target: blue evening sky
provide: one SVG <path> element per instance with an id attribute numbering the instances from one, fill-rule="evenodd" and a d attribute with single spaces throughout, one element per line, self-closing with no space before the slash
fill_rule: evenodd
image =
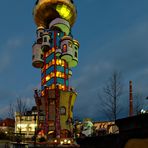
<path id="1" fill-rule="evenodd" d="M 75 38 L 79 40 L 80 44 L 79 55 L 79 63 L 77 67 L 72 69 L 73 71 L 73 75 L 70 82 L 71 85 L 76 88 L 78 95 L 74 109 L 74 115 L 82 118 L 84 117 L 88 117 L 99 120 L 106 120 L 105 116 L 99 111 L 100 105 L 100 101 L 97 96 L 98 92 L 100 92 L 109 77 L 110 77 L 113 70 L 121 70 L 124 81 L 124 93 L 121 101 L 124 109 L 121 117 L 128 115 L 128 86 L 129 80 L 133 80 L 133 88 L 134 93 L 139 92 L 143 95 L 143 100 L 148 94 L 148 25 L 148 0 L 74 0 L 78 11 L 78 17 L 73 27 L 72 31 Z M 32 12 L 33 7 L 36 0 L 7 0 L 1 1 L 0 8 L 0 32 L 1 36 L 0 43 L 0 117 L 7 117 L 8 107 L 10 103 L 15 103 L 17 96 L 27 100 L 30 105 L 34 105 L 33 93 L 33 89 L 40 86 L 40 70 L 36 69 L 32 67 L 32 45 L 35 39 L 36 26 L 33 19 Z M 148 108 L 148 101 L 145 101 L 145 108 Z"/>

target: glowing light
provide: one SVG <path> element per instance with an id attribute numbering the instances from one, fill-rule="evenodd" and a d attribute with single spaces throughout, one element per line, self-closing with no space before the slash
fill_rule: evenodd
<path id="1" fill-rule="evenodd" d="M 64 68 L 65 63 L 64 65 L 64 61 L 62 61 L 61 66 L 63 66 Z"/>
<path id="2" fill-rule="evenodd" d="M 37 128 L 37 124 L 30 124 L 29 127 L 35 128 L 36 126 Z"/>
<path id="3" fill-rule="evenodd" d="M 63 145 L 63 143 L 65 142 L 61 141 L 60 144 Z"/>
<path id="4" fill-rule="evenodd" d="M 63 52 L 67 52 L 67 45 L 65 43 L 63 46 Z"/>
<path id="5" fill-rule="evenodd" d="M 53 84 L 52 83 L 51 89 L 55 89 L 55 85 Z"/>
<path id="6" fill-rule="evenodd" d="M 67 143 L 70 144 L 71 144 L 71 141 L 69 139 Z"/>
<path id="7" fill-rule="evenodd" d="M 47 82 L 50 78 L 50 76 L 47 76 L 46 79 Z"/>
<path id="8" fill-rule="evenodd" d="M 51 134 L 55 131 L 49 131 L 48 134 Z"/>
<path id="9" fill-rule="evenodd" d="M 56 140 L 55 138 L 54 143 L 57 143 L 57 139 Z"/>
<path id="10" fill-rule="evenodd" d="M 44 91 L 41 92 L 42 96 L 44 96 Z"/>
<path id="11" fill-rule="evenodd" d="M 54 65 L 55 64 L 55 60 L 52 60 L 52 64 Z"/>
<path id="12" fill-rule="evenodd" d="M 59 62 L 60 66 L 62 62 L 60 59 Z"/>
<path id="13" fill-rule="evenodd" d="M 59 60 L 56 60 L 56 64 L 59 65 Z"/>
<path id="14" fill-rule="evenodd" d="M 59 74 L 61 73 L 57 72 L 56 73 L 56 77 L 59 77 Z"/>
<path id="15" fill-rule="evenodd" d="M 55 50 L 55 48 L 52 48 L 52 52 L 56 51 Z"/>
<path id="16" fill-rule="evenodd" d="M 70 16 L 70 12 L 69 8 L 65 5 L 57 5 L 56 9 L 59 14 L 63 17 L 65 18 L 69 18 Z"/>
<path id="17" fill-rule="evenodd" d="M 28 127 L 27 126 L 27 124 L 17 124 L 17 127 L 24 128 Z"/>
<path id="18" fill-rule="evenodd" d="M 67 139 L 64 139 L 64 143 L 67 143 Z"/>

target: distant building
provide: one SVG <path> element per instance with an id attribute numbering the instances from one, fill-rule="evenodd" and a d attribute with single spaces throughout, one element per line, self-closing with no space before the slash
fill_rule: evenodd
<path id="1" fill-rule="evenodd" d="M 119 129 L 118 128 L 116 124 L 115 126 L 115 122 L 111 121 L 103 121 L 101 122 L 94 122 L 94 127 L 97 135 L 99 135 L 100 133 L 100 135 L 104 133 L 105 134 L 114 134 L 119 133 Z"/>
<path id="2" fill-rule="evenodd" d="M 83 122 L 75 121 L 74 125 L 74 129 L 75 137 L 77 138 L 85 136 L 88 137 L 95 136 L 99 136 L 111 134 L 115 134 L 119 133 L 119 128 L 118 128 L 116 124 L 115 126 L 115 122 L 111 121 L 105 121 L 95 122 L 91 122 L 93 123 L 89 125 L 91 126 L 88 125 L 90 124 L 85 124 L 85 122 Z M 84 134 L 89 131 L 88 128 L 89 127 L 92 127 L 90 129 L 91 132 L 90 136 L 87 136 L 87 134 Z"/>
<path id="3" fill-rule="evenodd" d="M 15 125 L 15 120 L 13 119 L 7 118 L 1 121 L 0 122 L 0 130 L 5 133 L 7 134 L 8 133 L 14 133 Z"/>
<path id="4" fill-rule="evenodd" d="M 31 138 L 35 133 L 35 130 L 37 126 L 37 119 L 38 121 L 37 117 L 38 119 L 37 114 L 37 109 L 35 105 L 34 107 L 32 107 L 31 111 L 29 111 L 25 112 L 22 116 L 20 113 L 16 112 L 15 115 L 15 133 L 18 133 L 25 134 L 26 139 L 27 138 Z"/>

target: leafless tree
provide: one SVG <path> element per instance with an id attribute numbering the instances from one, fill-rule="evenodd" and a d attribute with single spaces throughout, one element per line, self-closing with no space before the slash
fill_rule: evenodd
<path id="1" fill-rule="evenodd" d="M 12 119 L 14 119 L 14 104 L 10 103 L 9 105 L 8 112 L 8 117 Z"/>
<path id="2" fill-rule="evenodd" d="M 110 120 L 116 121 L 114 120 L 116 120 L 118 116 L 121 111 L 121 107 L 122 108 L 120 103 L 120 99 L 123 93 L 123 85 L 122 81 L 121 72 L 115 71 L 114 70 L 107 82 L 103 88 L 102 95 L 98 95 L 101 102 L 101 104 L 100 111 L 105 114 L 108 118 Z"/>
<path id="3" fill-rule="evenodd" d="M 16 101 L 16 111 L 20 113 L 20 115 L 22 115 L 27 111 L 28 107 L 27 101 L 20 97 L 18 97 Z"/>
<path id="4" fill-rule="evenodd" d="M 135 93 L 134 96 L 133 100 L 134 104 L 134 114 L 138 115 L 143 107 L 144 105 L 143 95 L 142 94 L 138 92 L 139 93 Z"/>
<path id="5" fill-rule="evenodd" d="M 16 112 L 20 113 L 19 114 L 19 116 L 20 124 L 21 124 L 23 114 L 28 110 L 28 105 L 26 100 L 20 97 L 18 97 L 16 101 Z M 21 134 L 21 128 L 20 126 L 20 131 L 19 131 Z"/>

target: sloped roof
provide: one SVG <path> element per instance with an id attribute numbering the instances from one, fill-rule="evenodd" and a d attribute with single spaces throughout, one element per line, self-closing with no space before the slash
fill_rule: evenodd
<path id="1" fill-rule="evenodd" d="M 7 118 L 1 121 L 0 122 L 0 126 L 4 126 L 13 127 L 15 126 L 15 120 L 10 118 Z"/>

